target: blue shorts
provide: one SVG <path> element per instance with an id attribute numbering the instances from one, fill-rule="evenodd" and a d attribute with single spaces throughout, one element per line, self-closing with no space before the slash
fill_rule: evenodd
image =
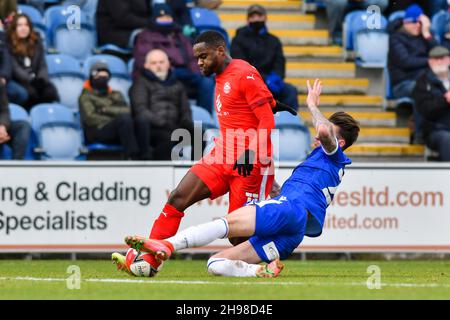
<path id="1" fill-rule="evenodd" d="M 283 196 L 279 196 L 272 199 L 255 203 L 256 211 L 256 223 L 255 234 L 249 240 L 255 250 L 262 261 L 269 262 L 278 258 L 285 259 L 289 257 L 292 252 L 296 249 L 303 239 L 305 233 L 308 214 L 305 208 L 297 204 L 295 205 Z"/>

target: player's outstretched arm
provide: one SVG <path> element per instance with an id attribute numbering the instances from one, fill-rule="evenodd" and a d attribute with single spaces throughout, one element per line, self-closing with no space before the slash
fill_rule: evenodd
<path id="1" fill-rule="evenodd" d="M 317 136 L 323 147 L 327 153 L 331 153 L 335 151 L 337 146 L 337 142 L 335 134 L 334 135 L 333 125 L 320 111 L 318 107 L 320 103 L 320 96 L 322 88 L 321 80 L 316 79 L 312 87 L 308 79 L 307 83 L 308 91 L 308 95 L 306 103 L 309 110 L 312 115 L 313 124 L 316 130 Z"/>

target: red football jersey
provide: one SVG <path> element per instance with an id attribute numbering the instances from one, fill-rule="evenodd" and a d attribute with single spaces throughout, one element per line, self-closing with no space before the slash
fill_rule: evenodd
<path id="1" fill-rule="evenodd" d="M 244 60 L 237 59 L 233 59 L 224 71 L 216 77 L 215 100 L 215 106 L 220 126 L 221 133 L 221 137 L 216 140 L 216 154 L 224 150 L 227 163 L 233 164 L 237 158 L 244 150 L 248 148 L 250 141 L 257 135 L 256 130 L 259 124 L 259 120 L 254 113 L 253 109 L 268 103 L 272 106 L 275 102 L 272 94 L 267 87 L 259 72 L 254 67 Z M 271 157 L 272 152 L 271 148 L 270 135 L 267 135 L 267 145 L 268 149 L 266 155 Z"/>

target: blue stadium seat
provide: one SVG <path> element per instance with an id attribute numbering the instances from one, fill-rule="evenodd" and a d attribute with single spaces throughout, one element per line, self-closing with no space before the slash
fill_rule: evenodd
<path id="1" fill-rule="evenodd" d="M 192 22 L 194 27 L 209 26 L 214 26 L 219 27 L 221 26 L 221 22 L 219 16 L 212 10 L 201 8 L 196 7 L 190 9 L 190 13 Z"/>
<path id="2" fill-rule="evenodd" d="M 128 104 L 130 103 L 129 96 L 129 90 L 132 84 L 132 81 L 128 79 L 116 77 L 112 77 L 109 82 L 109 85 L 113 90 L 120 91 Z"/>
<path id="3" fill-rule="evenodd" d="M 98 0 L 88 0 L 81 8 L 83 12 L 85 12 L 88 22 L 93 25 L 96 25 L 96 13 L 98 4 Z"/>
<path id="4" fill-rule="evenodd" d="M 386 99 L 389 100 L 393 100 L 395 99 L 395 107 L 397 107 L 400 105 L 410 105 L 411 107 L 414 105 L 414 101 L 412 98 L 408 97 L 404 97 L 396 98 L 393 97 L 391 81 L 390 80 L 390 75 L 388 69 L 389 68 L 385 68 L 383 73 L 385 84 Z"/>
<path id="5" fill-rule="evenodd" d="M 297 116 L 295 116 L 287 112 L 279 112 L 274 116 L 276 125 L 278 128 L 278 126 L 289 125 L 302 125 L 300 118 Z"/>
<path id="6" fill-rule="evenodd" d="M 74 123 L 58 122 L 54 122 L 50 123 L 47 123 L 41 126 L 39 134 L 40 147 L 39 149 L 41 157 L 41 160 L 82 160 L 85 158 L 82 154 L 84 152 L 82 132 L 80 130 Z"/>
<path id="7" fill-rule="evenodd" d="M 376 32 L 380 32 L 380 30 L 386 30 L 387 25 L 387 21 L 385 17 L 381 15 L 381 29 L 374 30 L 369 28 L 367 24 L 367 20 L 369 16 L 366 11 L 362 10 L 357 10 L 347 14 L 344 21 L 344 48 L 348 51 L 355 51 L 356 38 L 357 34 L 362 31 L 367 32 L 373 31 Z"/>
<path id="8" fill-rule="evenodd" d="M 390 22 L 391 22 L 398 19 L 403 19 L 403 18 L 405 15 L 405 11 L 401 10 L 400 10 L 393 12 L 389 15 L 388 20 Z"/>
<path id="9" fill-rule="evenodd" d="M 133 72 L 134 65 L 135 59 L 133 58 L 131 59 L 130 59 L 127 65 L 129 77 L 130 75 L 130 78 Z"/>
<path id="10" fill-rule="evenodd" d="M 22 107 L 16 104 L 10 103 L 9 105 L 10 117 L 12 121 L 18 121 L 20 120 L 29 121 L 29 117 L 30 119 L 28 112 Z"/>
<path id="11" fill-rule="evenodd" d="M 112 55 L 102 54 L 98 54 L 100 55 L 95 55 L 87 58 L 84 62 L 83 67 L 83 71 L 85 78 L 89 78 L 89 74 L 91 66 L 97 62 L 102 62 L 107 64 L 113 78 L 114 77 L 118 77 L 128 79 L 129 77 L 128 68 L 124 61 L 117 57 Z"/>
<path id="12" fill-rule="evenodd" d="M 51 46 L 55 48 L 58 52 L 68 54 L 79 60 L 83 60 L 91 54 L 96 45 L 96 36 L 94 26 L 89 23 L 85 13 L 81 11 L 79 16 L 80 20 L 78 26 L 69 24 L 71 22 L 75 22 L 74 18 L 77 14 L 67 9 L 71 7 L 59 6 L 54 6 L 47 9 L 44 14 L 46 27 L 47 27 L 47 37 Z"/>
<path id="13" fill-rule="evenodd" d="M 278 133 L 278 137 L 272 136 L 273 147 L 274 153 L 274 159 L 277 161 L 294 161 L 296 162 L 305 160 L 311 149 L 311 137 L 308 129 L 304 126 L 298 126 L 284 125 L 280 127 Z"/>
<path id="14" fill-rule="evenodd" d="M 79 61 L 70 56 L 61 54 L 53 54 L 46 56 L 50 79 L 57 89 L 61 100 L 60 102 L 74 111 L 78 110 L 78 100 L 83 88 L 84 78 Z"/>
<path id="15" fill-rule="evenodd" d="M 61 104 L 57 103 L 42 103 L 44 104 L 39 104 L 33 107 L 30 112 L 32 130 L 37 134 L 39 133 L 40 129 L 44 124 L 57 122 L 58 123 L 76 124 L 75 120 L 74 115 L 71 109 Z"/>
<path id="16" fill-rule="evenodd" d="M 445 29 L 447 24 L 450 19 L 450 13 L 445 11 L 441 10 L 432 17 L 431 24 L 431 30 L 435 37 L 438 42 L 442 42 L 445 33 Z"/>
<path id="17" fill-rule="evenodd" d="M 212 117 L 210 113 L 205 109 L 201 107 L 193 105 L 191 105 L 192 117 L 194 122 L 195 121 L 202 122 L 203 126 L 203 127 L 216 128 L 216 126 Z"/>
<path id="18" fill-rule="evenodd" d="M 228 48 L 230 48 L 231 45 L 227 31 L 223 28 L 219 26 L 207 25 L 202 25 L 204 26 L 200 26 L 196 27 L 198 35 L 204 32 L 212 30 L 213 31 L 219 32 L 224 37 Z"/>
<path id="19" fill-rule="evenodd" d="M 42 15 L 40 11 L 36 8 L 30 5 L 20 4 L 19 6 L 18 4 L 18 9 L 19 13 L 25 14 L 29 17 L 35 27 L 38 24 L 44 26 L 44 20 Z"/>
<path id="20" fill-rule="evenodd" d="M 355 50 L 357 53 L 357 58 L 356 63 L 360 66 L 364 68 L 382 68 L 386 67 L 387 63 L 389 47 L 389 36 L 387 32 L 383 30 L 378 31 L 370 30 L 362 30 L 357 33 L 356 37 Z"/>

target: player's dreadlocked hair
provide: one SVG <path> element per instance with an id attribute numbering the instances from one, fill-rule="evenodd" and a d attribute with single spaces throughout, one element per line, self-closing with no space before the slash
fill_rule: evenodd
<path id="1" fill-rule="evenodd" d="M 328 120 L 340 128 L 339 132 L 342 137 L 345 141 L 345 145 L 343 149 L 344 150 L 351 146 L 357 139 L 359 134 L 360 129 L 359 124 L 354 118 L 345 112 L 340 111 L 333 114 Z"/>
<path id="2" fill-rule="evenodd" d="M 210 46 L 216 48 L 220 46 L 222 46 L 226 48 L 226 41 L 222 34 L 218 32 L 214 31 L 205 31 L 196 37 L 194 44 L 204 43 L 207 45 L 205 46 Z"/>

